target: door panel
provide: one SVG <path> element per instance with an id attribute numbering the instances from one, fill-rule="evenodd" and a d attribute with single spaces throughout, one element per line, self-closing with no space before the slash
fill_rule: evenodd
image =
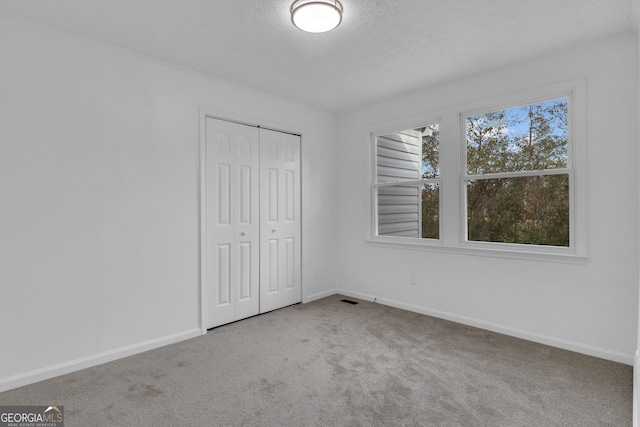
<path id="1" fill-rule="evenodd" d="M 285 191 L 284 198 L 285 205 L 286 207 L 284 211 L 285 213 L 285 221 L 290 223 L 295 221 L 295 204 L 297 201 L 295 195 L 295 171 L 291 170 L 285 170 L 284 173 L 285 184 L 284 187 Z"/>
<path id="2" fill-rule="evenodd" d="M 222 163 L 217 164 L 218 180 L 218 211 L 217 222 L 219 226 L 224 225 L 231 226 L 231 199 L 230 199 L 232 191 L 231 184 L 231 178 L 230 173 L 231 165 Z"/>
<path id="3" fill-rule="evenodd" d="M 246 225 L 251 223 L 251 209 L 252 205 L 251 198 L 252 194 L 251 189 L 251 168 L 247 166 L 240 166 L 238 170 L 238 179 L 239 183 L 238 188 L 239 215 L 238 220 L 239 224 Z"/>
<path id="4" fill-rule="evenodd" d="M 231 296 L 232 292 L 231 287 L 231 277 L 232 273 L 231 256 L 231 249 L 229 244 L 223 244 L 218 246 L 217 269 L 218 273 L 217 282 L 218 299 L 217 300 L 218 307 L 225 306 L 231 304 Z"/>
<path id="5" fill-rule="evenodd" d="M 239 285 L 239 301 L 244 301 L 252 297 L 251 280 L 251 242 L 244 242 L 239 244 L 239 266 L 238 270 L 239 278 L 238 277 Z"/>
<path id="6" fill-rule="evenodd" d="M 267 268 L 263 277 L 265 278 L 267 294 L 270 295 L 278 292 L 278 239 L 270 239 L 266 241 L 268 250 L 265 255 L 266 257 L 264 264 Z"/>
<path id="7" fill-rule="evenodd" d="M 274 224 L 278 222 L 278 177 L 279 173 L 278 169 L 274 168 L 268 168 L 268 186 L 266 190 L 268 194 L 265 201 L 267 205 L 265 210 L 268 212 L 268 224 Z"/>
<path id="8" fill-rule="evenodd" d="M 239 245 L 237 270 L 239 274 L 235 304 L 236 315 L 234 320 L 239 320 L 259 313 L 259 302 L 260 298 L 259 289 L 259 262 L 260 258 L 259 231 L 260 224 L 259 219 L 259 132 L 257 128 L 243 125 L 235 124 L 235 132 L 237 144 L 235 152 L 235 159 L 238 181 L 236 199 L 237 216 L 236 221 L 236 238 Z"/>
<path id="9" fill-rule="evenodd" d="M 260 313 L 259 312 L 259 206 L 256 197 L 259 187 L 259 134 L 256 128 L 215 119 L 206 118 L 206 189 L 207 217 L 205 221 L 207 245 L 206 273 L 207 317 L 207 329 Z"/>
<path id="10" fill-rule="evenodd" d="M 293 238 L 284 238 L 285 254 L 285 270 L 286 274 L 284 282 L 284 287 L 287 291 L 291 289 L 295 286 L 295 254 L 296 246 Z"/>
<path id="11" fill-rule="evenodd" d="M 300 137 L 284 133 L 264 129 L 260 129 L 261 159 L 261 262 L 261 292 L 260 313 L 301 302 L 300 205 Z"/>

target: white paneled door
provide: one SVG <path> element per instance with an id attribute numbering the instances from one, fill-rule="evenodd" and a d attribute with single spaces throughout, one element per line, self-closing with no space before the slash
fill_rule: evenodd
<path id="1" fill-rule="evenodd" d="M 300 136 L 260 128 L 260 245 L 261 249 L 260 260 L 260 309 L 262 313 L 293 304 L 301 301 L 301 276 L 300 213 Z"/>
<path id="2" fill-rule="evenodd" d="M 207 243 L 206 276 L 208 283 L 208 328 L 259 314 L 259 133 L 257 128 L 216 119 L 207 118 L 206 127 L 206 200 L 207 206 L 206 235 Z"/>
<path id="3" fill-rule="evenodd" d="M 207 117 L 206 121 L 205 170 L 205 219 L 204 224 L 206 244 L 204 259 L 205 267 L 206 327 L 210 328 L 296 303 L 301 301 L 300 193 L 300 137 Z"/>

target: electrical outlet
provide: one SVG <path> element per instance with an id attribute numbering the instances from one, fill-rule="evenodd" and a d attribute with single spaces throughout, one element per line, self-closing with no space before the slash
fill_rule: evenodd
<path id="1" fill-rule="evenodd" d="M 409 284 L 414 286 L 417 285 L 417 277 L 415 273 L 411 273 L 410 277 Z"/>

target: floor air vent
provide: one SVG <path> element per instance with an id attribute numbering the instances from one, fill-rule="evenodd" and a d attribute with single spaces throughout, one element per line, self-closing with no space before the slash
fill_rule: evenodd
<path id="1" fill-rule="evenodd" d="M 358 304 L 358 302 L 346 299 L 342 299 L 341 302 L 342 302 L 354 305 Z"/>

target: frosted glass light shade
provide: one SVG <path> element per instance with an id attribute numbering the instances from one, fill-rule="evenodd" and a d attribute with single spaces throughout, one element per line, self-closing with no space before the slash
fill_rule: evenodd
<path id="1" fill-rule="evenodd" d="M 304 31 L 314 33 L 320 33 L 332 30 L 338 26 L 341 22 L 343 9 L 341 3 L 336 0 L 296 0 L 291 7 L 291 18 L 294 25 Z"/>

